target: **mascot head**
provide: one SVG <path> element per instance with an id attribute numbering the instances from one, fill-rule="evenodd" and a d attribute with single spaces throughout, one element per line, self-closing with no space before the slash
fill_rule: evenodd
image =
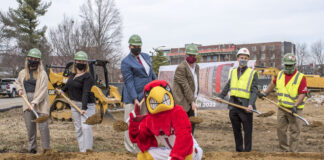
<path id="1" fill-rule="evenodd" d="M 144 93 L 145 101 L 147 108 L 148 112 L 151 114 L 156 114 L 165 111 L 170 110 L 174 108 L 174 100 L 172 94 L 171 89 L 168 83 L 164 80 L 155 80 L 151 82 L 144 87 Z"/>

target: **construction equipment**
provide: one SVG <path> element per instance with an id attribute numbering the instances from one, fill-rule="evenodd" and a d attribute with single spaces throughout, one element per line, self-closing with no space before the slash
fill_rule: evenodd
<path id="1" fill-rule="evenodd" d="M 246 107 L 236 104 L 232 103 L 220 98 L 219 99 L 212 97 L 210 97 L 210 99 L 222 102 L 223 103 L 225 103 L 235 107 L 238 108 L 245 110 L 246 110 Z M 254 112 L 258 114 L 263 114 L 257 110 L 254 110 L 253 108 L 252 112 Z"/>
<path id="2" fill-rule="evenodd" d="M 107 67 L 108 61 L 102 60 L 89 60 L 88 63 L 89 67 L 89 71 L 92 77 L 95 81 L 95 85 L 91 88 L 91 92 L 93 92 L 95 97 L 96 111 L 98 114 L 99 112 L 102 119 L 104 114 L 111 114 L 107 111 L 121 111 L 123 110 L 122 106 L 121 97 L 118 91 L 118 88 L 108 84 L 108 72 Z M 72 115 L 70 110 L 71 106 L 62 96 L 58 96 L 55 91 L 56 88 L 62 88 L 68 80 L 69 76 L 72 72 L 71 72 L 73 61 L 66 63 L 66 66 L 47 66 L 47 72 L 49 77 L 48 90 L 50 101 L 50 110 L 51 118 L 55 120 L 72 120 Z M 64 69 L 64 71 L 56 73 L 52 69 L 60 70 Z M 97 73 L 101 69 L 102 73 Z M 104 82 L 101 80 L 104 79 Z"/>
<path id="3" fill-rule="evenodd" d="M 33 120 L 33 122 L 40 123 L 42 123 L 48 120 L 50 118 L 47 116 L 41 116 L 41 118 L 33 108 L 31 104 L 29 102 L 27 98 L 23 95 L 21 95 L 21 96 L 25 102 L 29 107 L 30 109 L 31 107 L 31 111 L 35 114 L 36 118 L 37 119 Z"/>
<path id="4" fill-rule="evenodd" d="M 262 98 L 264 99 L 271 103 L 275 105 L 279 108 L 288 113 L 291 113 L 291 110 L 288 109 L 282 106 L 281 106 L 277 103 L 265 97 Z M 295 113 L 293 113 L 293 117 L 294 116 L 302 120 L 307 124 L 305 125 L 309 125 L 309 123 L 306 119 Z"/>
<path id="5" fill-rule="evenodd" d="M 72 102 L 69 98 L 64 95 L 64 93 L 60 95 L 73 107 L 81 114 L 86 118 L 86 121 L 84 123 L 89 125 L 93 125 L 96 124 L 101 123 L 101 118 L 95 114 L 90 117 L 86 116 L 88 115 L 82 114 L 82 113 L 81 109 Z"/>

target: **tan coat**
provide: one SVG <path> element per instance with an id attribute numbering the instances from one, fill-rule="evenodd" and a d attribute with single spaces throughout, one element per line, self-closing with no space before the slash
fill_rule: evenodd
<path id="1" fill-rule="evenodd" d="M 39 113 L 49 114 L 50 107 L 49 106 L 48 84 L 48 78 L 46 72 L 42 69 L 41 69 L 39 74 L 38 75 L 35 88 L 34 97 L 31 103 L 31 104 L 35 104 L 35 111 Z M 14 84 L 18 92 L 21 88 L 23 91 L 23 95 L 27 96 L 26 95 L 26 92 L 23 83 L 25 76 L 25 69 L 21 70 L 23 71 L 20 71 L 17 79 L 15 83 Z M 27 110 L 28 108 L 27 104 L 24 101 L 23 106 L 23 111 Z M 41 68 L 43 67 L 41 66 L 40 66 Z"/>
<path id="2" fill-rule="evenodd" d="M 188 112 L 191 106 L 191 103 L 196 100 L 195 99 L 194 95 L 195 87 L 194 79 L 191 71 L 187 62 L 185 61 L 184 61 L 180 64 L 179 64 L 175 72 L 172 90 L 176 105 L 181 105 L 186 112 Z M 198 87 L 198 93 L 199 91 L 199 68 L 198 64 L 196 64 L 195 71 L 197 75 Z"/>

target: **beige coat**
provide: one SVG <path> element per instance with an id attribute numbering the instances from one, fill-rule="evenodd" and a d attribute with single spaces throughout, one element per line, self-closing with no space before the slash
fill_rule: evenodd
<path id="1" fill-rule="evenodd" d="M 188 112 L 191 106 L 191 103 L 196 100 L 195 99 L 194 95 L 195 87 L 194 79 L 191 71 L 187 62 L 185 61 L 184 61 L 180 64 L 179 64 L 175 72 L 172 90 L 174 99 L 176 104 L 182 106 L 185 111 Z M 197 75 L 198 87 L 198 93 L 199 91 L 199 67 L 196 63 L 195 71 Z"/>
<path id="2" fill-rule="evenodd" d="M 49 104 L 48 85 L 48 78 L 46 73 L 43 69 L 40 69 L 40 73 L 38 75 L 35 88 L 34 97 L 31 103 L 31 104 L 35 104 L 35 111 L 39 113 L 49 114 L 50 109 Z M 25 69 L 21 70 L 23 71 L 20 71 L 17 79 L 15 83 L 14 84 L 18 92 L 21 88 L 23 91 L 23 95 L 27 96 L 26 95 L 26 92 L 23 83 L 25 76 Z M 27 104 L 24 101 L 23 106 L 23 111 L 27 110 L 28 108 Z M 40 67 L 42 68 L 42 66 L 38 66 Z"/>

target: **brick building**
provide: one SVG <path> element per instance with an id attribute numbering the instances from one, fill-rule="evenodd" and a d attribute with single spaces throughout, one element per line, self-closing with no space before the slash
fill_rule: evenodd
<path id="1" fill-rule="evenodd" d="M 208 45 L 209 46 L 198 45 L 198 49 L 201 57 L 200 62 L 213 62 L 232 61 L 236 61 L 236 54 L 239 49 L 244 47 L 249 49 L 251 55 L 251 59 L 258 61 L 256 65 L 260 66 L 269 67 L 275 67 L 280 69 L 282 60 L 284 54 L 290 52 L 295 53 L 295 45 L 290 42 L 266 42 L 264 43 L 238 44 L 230 44 Z M 182 62 L 185 58 L 185 47 L 181 48 L 177 48 L 165 49 L 164 51 L 169 60 L 171 65 L 178 64 Z"/>

